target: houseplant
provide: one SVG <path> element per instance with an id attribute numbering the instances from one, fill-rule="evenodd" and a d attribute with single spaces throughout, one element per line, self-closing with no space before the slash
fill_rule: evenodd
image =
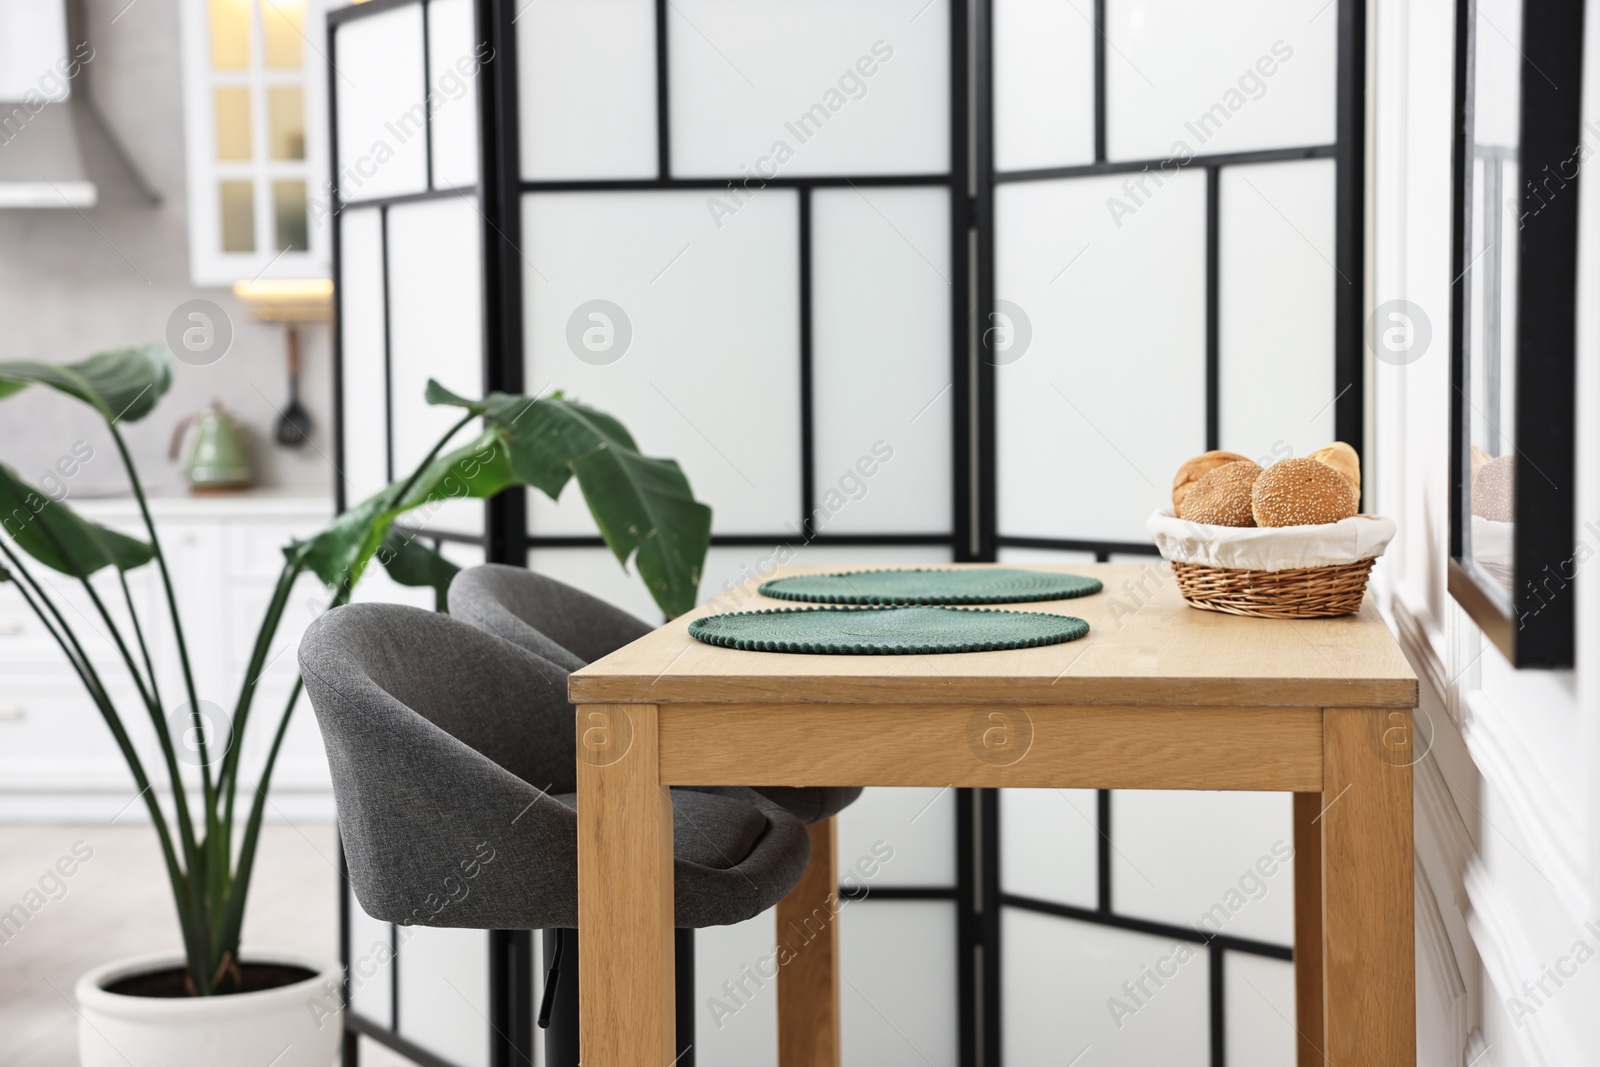
<path id="1" fill-rule="evenodd" d="M 305 996 L 286 996 L 288 984 L 316 986 L 324 976 L 284 958 L 240 959 L 240 933 L 271 775 L 299 694 L 298 681 L 274 724 L 270 748 L 245 808 L 239 806 L 241 738 L 250 721 L 257 682 L 297 577 L 309 570 L 328 587 L 330 608 L 346 602 L 374 558 L 401 584 L 432 587 L 440 601 L 456 568 L 396 526 L 407 515 L 423 517 L 449 498 L 485 498 L 524 484 L 554 497 L 575 477 L 605 541 L 625 567 L 631 556 L 653 597 L 669 616 L 692 607 L 710 534 L 710 509 L 696 501 L 677 463 L 643 456 L 624 427 L 611 417 L 558 395 L 536 398 L 498 394 L 470 401 L 429 382 L 427 400 L 461 409 L 464 414 L 411 474 L 343 512 L 313 538 L 284 547 L 282 568 L 260 626 L 232 714 L 231 743 L 220 753 L 209 752 L 170 574 L 139 476 L 118 425 L 147 417 L 172 382 L 171 354 L 162 345 L 106 351 L 74 364 L 0 362 L 0 400 L 30 387 L 49 387 L 88 404 L 102 416 L 125 469 L 148 541 L 86 521 L 0 464 L 0 581 L 12 581 L 74 669 L 122 752 L 157 834 L 184 944 L 181 958 L 114 965 L 88 984 L 85 1011 L 97 1011 L 120 1061 L 138 1053 L 125 1042 L 170 1041 L 147 1058 L 173 1066 L 221 1062 L 199 1035 L 230 1025 L 241 1042 L 251 1024 L 276 1046 L 265 1051 L 278 1067 L 326 1066 L 336 1038 L 309 1034 L 297 1045 L 291 1031 L 306 1024 Z M 157 677 L 126 579 L 126 572 L 155 566 L 173 631 L 199 759 L 182 774 Z M 137 707 L 118 707 L 62 608 L 32 572 L 40 564 L 81 584 L 137 689 Z M 130 727 L 145 714 L 159 744 L 163 790 L 158 792 L 133 743 Z M 238 1022 L 251 1002 L 285 1013 L 280 1023 Z M 481 418 L 482 430 L 469 444 L 445 450 L 455 433 Z M 122 598 L 130 621 L 125 631 L 106 607 L 106 596 Z M 103 988 L 112 978 L 143 995 L 126 995 Z M 245 1051 L 232 1043 L 229 1059 Z"/>

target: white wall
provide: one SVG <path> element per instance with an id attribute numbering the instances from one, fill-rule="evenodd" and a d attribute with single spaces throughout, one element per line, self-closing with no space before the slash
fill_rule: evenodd
<path id="1" fill-rule="evenodd" d="M 1403 297 L 1421 307 L 1434 327 L 1432 347 L 1410 366 L 1370 363 L 1376 506 L 1399 521 L 1400 534 L 1376 572 L 1379 593 L 1422 680 L 1419 730 L 1431 736 L 1431 750 L 1416 768 L 1419 1064 L 1511 1067 L 1589 1063 L 1600 1044 L 1600 955 L 1558 984 L 1544 975 L 1583 942 L 1600 954 L 1600 824 L 1595 777 L 1600 768 L 1600 607 L 1592 577 L 1578 578 L 1578 667 L 1562 672 L 1513 671 L 1446 592 L 1448 509 L 1452 53 L 1454 5 L 1446 0 L 1373 0 L 1375 96 L 1369 238 L 1373 267 L 1369 305 Z M 1600 518 L 1600 380 L 1594 357 L 1600 314 L 1593 276 L 1600 258 L 1597 176 L 1586 166 L 1583 181 L 1577 525 Z M 1590 4 L 1585 116 L 1600 115 L 1595 9 Z"/>

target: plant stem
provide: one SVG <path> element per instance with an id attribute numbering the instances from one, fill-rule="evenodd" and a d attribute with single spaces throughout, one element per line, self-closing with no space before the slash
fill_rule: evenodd
<path id="1" fill-rule="evenodd" d="M 167 562 L 136 467 L 114 419 L 107 419 L 106 424 L 116 445 L 147 532 L 161 578 L 174 633 L 197 742 L 208 847 L 216 842 L 216 796 L 209 767 L 210 757 L 184 631 Z M 187 887 L 197 918 L 202 914 L 204 895 L 196 879 L 205 877 L 207 868 L 198 855 L 199 847 L 197 843 L 193 855 L 187 858 Z M 187 795 L 181 778 L 174 778 L 174 805 L 180 812 L 180 829 L 188 822 Z M 191 962 L 191 976 L 199 994 L 210 993 L 210 972 L 197 973 Z M 204 958 L 211 958 L 208 944 L 202 944 Z M 197 928 L 206 925 L 197 921 Z"/>
<path id="2" fill-rule="evenodd" d="M 137 612 L 135 608 L 125 574 L 120 567 L 114 567 L 120 584 L 144 664 L 152 693 L 157 704 L 164 708 L 165 704 L 159 690 L 159 686 L 151 657 Z"/>
<path id="3" fill-rule="evenodd" d="M 297 677 L 283 712 L 259 780 L 242 841 L 239 861 L 216 942 L 223 951 L 233 951 L 236 957 L 244 910 L 248 895 L 260 830 L 272 774 L 284 740 L 289 722 L 303 685 L 303 679 Z"/>
<path id="4" fill-rule="evenodd" d="M 168 567 L 140 480 L 131 456 L 114 420 L 107 420 L 107 424 L 120 455 L 150 540 L 161 578 L 175 634 L 176 643 L 199 746 L 202 782 L 208 817 L 208 833 L 216 800 L 209 768 L 209 755 L 205 741 L 198 699 L 183 628 Z"/>
<path id="5" fill-rule="evenodd" d="M 458 431 L 480 415 L 475 412 L 469 412 L 443 435 L 428 454 L 413 471 L 392 499 L 390 507 L 399 507 L 405 496 L 427 467 L 438 455 Z"/>
<path id="6" fill-rule="evenodd" d="M 280 623 L 295 581 L 303 569 L 303 565 L 286 561 L 281 571 L 271 600 L 261 623 L 234 713 L 234 730 L 236 739 L 242 735 L 248 720 L 258 682 L 265 669 L 265 659 Z M 241 745 L 236 743 L 226 755 L 216 786 L 224 799 L 225 810 L 222 822 L 224 836 L 231 839 Z"/>
<path id="7" fill-rule="evenodd" d="M 135 780 L 158 835 L 174 896 L 175 907 L 184 937 L 186 953 L 191 971 L 204 968 L 205 944 L 195 927 L 199 916 L 189 891 L 190 881 L 179 866 L 167 822 L 151 783 L 111 700 L 70 625 L 30 572 L 4 542 L 0 540 L 0 550 L 10 562 L 13 569 L 25 582 L 18 582 L 18 588 L 28 605 L 60 647 L 110 730 Z M 53 626 L 40 603 L 48 607 L 60 630 Z M 39 601 L 27 591 L 30 585 Z M 185 908 L 186 897 L 191 905 Z"/>

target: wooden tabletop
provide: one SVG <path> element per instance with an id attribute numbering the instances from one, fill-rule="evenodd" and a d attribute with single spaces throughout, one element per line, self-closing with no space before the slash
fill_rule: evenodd
<path id="1" fill-rule="evenodd" d="M 706 645 L 687 636 L 688 621 L 701 615 L 805 606 L 758 596 L 754 588 L 769 578 L 867 568 L 788 565 L 718 597 L 570 676 L 569 694 L 574 703 L 958 703 L 1312 707 L 1415 707 L 1417 680 L 1369 596 L 1359 614 L 1329 619 L 1275 620 L 1238 617 L 1190 608 L 1181 599 L 1167 565 L 1154 559 L 1148 564 L 1006 565 L 1023 569 L 1094 576 L 1105 584 L 1101 594 L 1069 600 L 1010 605 L 1005 608 L 1078 616 L 1090 623 L 1090 635 L 1078 641 L 1032 649 L 938 655 L 801 655 L 748 652 Z"/>

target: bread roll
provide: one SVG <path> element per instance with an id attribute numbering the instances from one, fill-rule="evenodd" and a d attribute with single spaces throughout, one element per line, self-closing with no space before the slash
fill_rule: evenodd
<path id="1" fill-rule="evenodd" d="M 1226 463 L 1242 461 L 1248 458 L 1235 453 L 1218 450 L 1213 450 L 1194 457 L 1184 463 L 1178 470 L 1173 482 L 1172 493 L 1172 500 L 1175 513 L 1181 508 L 1183 500 L 1202 477 Z"/>
<path id="2" fill-rule="evenodd" d="M 1237 460 L 1216 467 L 1197 481 L 1184 496 L 1179 511 L 1180 517 L 1188 521 L 1204 524 L 1247 528 L 1256 524 L 1252 516 L 1252 485 L 1263 471 L 1253 461 Z"/>
<path id="3" fill-rule="evenodd" d="M 1334 523 L 1355 515 L 1357 506 L 1357 497 L 1349 481 L 1332 467 L 1311 458 L 1289 458 L 1274 464 L 1255 479 L 1252 489 L 1252 512 L 1255 524 L 1264 527 L 1277 527 Z"/>
<path id="4" fill-rule="evenodd" d="M 1506 455 L 1487 461 L 1474 476 L 1471 483 L 1471 502 L 1473 514 L 1492 521 L 1505 522 L 1514 522 L 1514 485 L 1515 465 L 1514 456 Z"/>
<path id="5" fill-rule="evenodd" d="M 1488 464 L 1493 458 L 1487 451 L 1474 444 L 1470 448 L 1470 472 L 1473 479 L 1477 477 L 1482 468 Z"/>
<path id="6" fill-rule="evenodd" d="M 1361 483 L 1361 477 L 1359 456 L 1353 447 L 1343 441 L 1336 441 L 1311 453 L 1308 458 L 1321 462 L 1342 474 L 1351 485 L 1359 498 Z"/>

